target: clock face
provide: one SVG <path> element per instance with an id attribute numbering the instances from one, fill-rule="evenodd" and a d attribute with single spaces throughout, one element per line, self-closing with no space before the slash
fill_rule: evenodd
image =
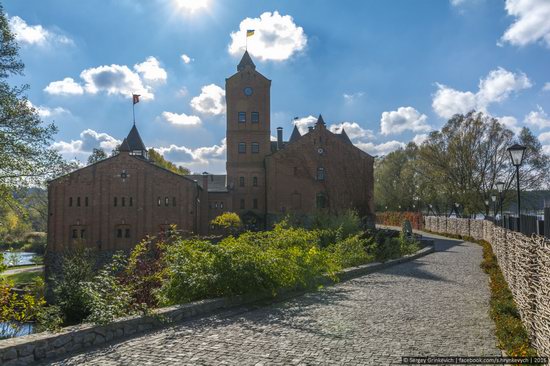
<path id="1" fill-rule="evenodd" d="M 319 147 L 317 151 L 320 155 L 324 153 L 324 149 L 320 147 Z"/>
<path id="2" fill-rule="evenodd" d="M 247 96 L 251 96 L 253 93 L 253 89 L 251 87 L 248 87 L 244 88 L 244 94 Z"/>

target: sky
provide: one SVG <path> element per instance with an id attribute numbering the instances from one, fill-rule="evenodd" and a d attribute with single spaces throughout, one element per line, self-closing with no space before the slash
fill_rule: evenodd
<path id="1" fill-rule="evenodd" d="M 3 0 L 4 9 L 21 48 L 20 55 L 26 67 L 24 76 L 11 78 L 13 84 L 29 83 L 28 99 L 46 123 L 54 122 L 59 130 L 52 145 L 66 158 L 85 162 L 93 149 L 100 147 L 110 153 L 128 133 L 132 125 L 132 93 L 141 94 L 140 102 L 135 106 L 136 124 L 146 145 L 156 149 L 167 159 L 197 172 L 225 173 L 225 79 L 235 73 L 246 44 L 258 71 L 271 80 L 271 127 L 273 136 L 277 127 L 283 127 L 286 140 L 296 123 L 302 132 L 321 114 L 332 132 L 344 128 L 355 145 L 374 156 L 381 156 L 406 145 L 410 141 L 421 143 L 432 130 L 441 128 L 452 115 L 475 109 L 495 117 L 516 133 L 526 125 L 538 136 L 546 151 L 550 152 L 550 0 L 372 0 L 368 1 L 336 0 L 299 1 L 285 0 L 149 0 L 90 0 Z M 246 29 L 255 29 L 254 36 L 246 38 Z"/>

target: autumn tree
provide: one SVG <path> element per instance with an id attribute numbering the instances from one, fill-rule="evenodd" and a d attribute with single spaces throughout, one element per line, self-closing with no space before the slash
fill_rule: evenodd
<path id="1" fill-rule="evenodd" d="M 39 116 L 28 100 L 25 93 L 29 89 L 29 85 L 13 86 L 8 83 L 9 76 L 23 75 L 24 66 L 18 55 L 19 48 L 15 40 L 14 34 L 10 31 L 8 23 L 2 7 L 0 5 L 0 198 L 5 201 L 13 201 L 13 190 L 18 187 L 38 184 L 52 174 L 51 166 L 57 166 L 61 159 L 58 153 L 50 147 L 57 129 L 53 124 L 46 125 L 42 123 Z"/>
<path id="2" fill-rule="evenodd" d="M 173 172 L 177 174 L 184 175 L 190 175 L 190 170 L 182 166 L 179 166 L 167 160 L 159 153 L 155 150 L 151 148 L 152 149 L 148 149 L 149 159 L 153 161 L 158 165 Z"/>

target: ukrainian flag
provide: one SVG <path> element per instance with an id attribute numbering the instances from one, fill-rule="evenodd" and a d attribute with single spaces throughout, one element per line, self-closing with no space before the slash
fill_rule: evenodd
<path id="1" fill-rule="evenodd" d="M 255 31 L 253 30 L 247 30 L 246 32 L 246 36 L 248 37 L 253 36 Z"/>

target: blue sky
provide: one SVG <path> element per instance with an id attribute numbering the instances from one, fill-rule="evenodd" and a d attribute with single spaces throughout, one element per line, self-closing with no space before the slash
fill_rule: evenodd
<path id="1" fill-rule="evenodd" d="M 85 161 L 93 147 L 102 147 L 108 152 L 127 135 L 132 123 L 131 92 L 139 92 L 143 98 L 136 107 L 137 125 L 147 146 L 156 148 L 169 159 L 197 171 L 225 172 L 225 116 L 224 79 L 234 73 L 243 51 L 246 29 L 257 30 L 248 45 L 258 70 L 272 81 L 271 102 L 272 136 L 280 125 L 288 138 L 294 119 L 303 131 L 320 112 L 334 132 L 343 127 L 357 146 L 374 155 L 385 154 L 412 140 L 419 142 L 432 130 L 440 128 L 452 114 L 476 108 L 498 118 L 515 132 L 522 126 L 530 127 L 550 153 L 550 66 L 550 0 L 497 0 L 289 1 L 156 0 L 146 1 L 114 0 L 96 1 L 44 0 L 4 1 L 5 11 L 21 45 L 21 56 L 26 65 L 25 75 L 12 81 L 30 83 L 29 99 L 47 123 L 54 120 L 59 129 L 54 146 L 67 158 Z"/>

